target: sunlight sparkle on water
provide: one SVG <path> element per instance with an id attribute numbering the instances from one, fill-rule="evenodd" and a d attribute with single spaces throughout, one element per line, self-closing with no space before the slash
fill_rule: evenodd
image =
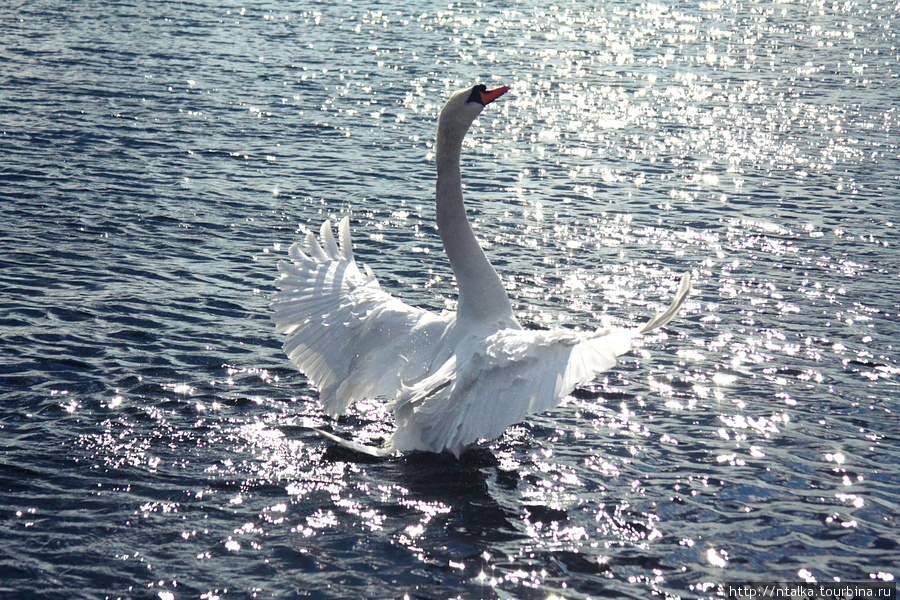
<path id="1" fill-rule="evenodd" d="M 717 385 L 723 386 L 727 386 L 732 384 L 737 380 L 737 376 L 720 372 L 715 373 L 711 379 Z"/>
<path id="2" fill-rule="evenodd" d="M 723 568 L 727 565 L 727 561 L 728 555 L 726 551 L 722 550 L 717 550 L 711 547 L 707 552 L 707 559 L 712 566 Z"/>

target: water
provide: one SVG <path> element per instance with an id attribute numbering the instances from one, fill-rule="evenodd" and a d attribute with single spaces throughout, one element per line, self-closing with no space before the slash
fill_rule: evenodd
<path id="1" fill-rule="evenodd" d="M 723 597 L 728 581 L 894 581 L 898 571 L 898 405 L 900 128 L 896 4 L 852 2 L 610 4 L 521 2 L 506 7 L 351 2 L 315 4 L 9 2 L 0 9 L 1 386 L 0 596 L 12 598 L 572 598 Z M 670 298 L 681 271 L 692 272 L 696 288 L 681 318 L 563 406 L 513 427 L 500 439 L 462 457 L 415 455 L 370 462 L 332 447 L 308 430 L 317 425 L 372 444 L 391 430 L 377 400 L 334 423 L 321 414 L 314 391 L 282 354 L 267 311 L 276 265 L 290 243 L 327 218 L 351 215 L 358 255 L 399 298 L 437 310 L 453 305 L 454 286 L 433 225 L 432 139 L 438 110 L 449 93 L 480 81 L 513 89 L 487 109 L 468 137 L 464 169 L 470 211 L 491 258 L 502 271 L 520 319 L 531 326 L 592 327 L 604 314 L 620 322 L 644 320 Z"/>

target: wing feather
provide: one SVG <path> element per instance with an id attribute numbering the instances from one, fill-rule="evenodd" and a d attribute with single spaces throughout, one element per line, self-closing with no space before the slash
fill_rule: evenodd
<path id="1" fill-rule="evenodd" d="M 628 351 L 637 331 L 621 329 L 604 329 L 589 333 L 559 330 L 551 331 L 532 331 L 507 329 L 499 331 L 485 340 L 483 345 L 477 347 L 468 360 L 457 362 L 455 357 L 431 376 L 402 391 L 400 397 L 392 404 L 399 427 L 389 445 L 395 450 L 427 449 L 438 452 L 448 450 L 457 455 L 467 446 L 479 440 L 496 438 L 509 426 L 522 420 L 528 415 L 543 412 L 554 407 L 577 386 L 589 383 L 600 373 L 616 365 L 616 357 Z"/>
<path id="2" fill-rule="evenodd" d="M 330 221 L 327 220 L 323 222 L 320 231 L 320 238 L 327 256 L 332 260 L 339 260 L 339 252 L 333 233 Z"/>
<path id="3" fill-rule="evenodd" d="M 691 290 L 691 282 L 689 273 L 684 273 L 681 278 L 678 290 L 673 301 L 666 310 L 658 314 L 640 329 L 640 333 L 647 333 L 653 330 L 664 326 L 676 317 L 689 294 Z"/>
<path id="4" fill-rule="evenodd" d="M 350 226 L 348 217 L 341 220 L 339 227 L 339 232 L 341 247 L 341 259 L 346 262 L 353 262 L 352 244 Z"/>
<path id="5" fill-rule="evenodd" d="M 288 252 L 292 262 L 282 261 L 278 264 L 280 275 L 271 306 L 277 331 L 285 334 L 284 349 L 290 359 L 319 389 L 326 412 L 335 415 L 345 411 L 352 402 L 368 397 L 382 396 L 395 397 L 404 382 L 421 378 L 429 368 L 433 349 L 444 334 L 449 320 L 422 309 L 409 306 L 383 291 L 370 270 L 360 271 L 353 257 L 349 221 L 346 217 L 339 225 L 340 248 L 335 240 L 330 222 L 323 223 L 319 240 L 312 234 L 307 235 L 305 251 L 295 243 Z"/>

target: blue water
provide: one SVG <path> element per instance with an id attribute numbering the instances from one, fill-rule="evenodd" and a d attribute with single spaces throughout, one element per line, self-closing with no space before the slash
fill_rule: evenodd
<path id="1" fill-rule="evenodd" d="M 0 8 L 0 598 L 706 598 L 725 597 L 725 583 L 748 580 L 893 582 L 898 575 L 900 338 L 900 109 L 900 13 L 896 4 L 863 2 L 543 3 L 527 0 L 502 7 L 449 3 L 207 3 L 205 2 L 14 2 Z M 555 411 L 531 418 L 461 458 L 416 454 L 371 462 L 333 447 L 309 430 L 319 426 L 370 444 L 391 431 L 390 418 L 375 399 L 335 422 L 322 415 L 315 390 L 284 358 L 267 310 L 278 259 L 322 219 L 351 215 L 358 256 L 398 298 L 439 311 L 454 304 L 454 285 L 433 224 L 433 133 L 439 108 L 450 93 L 479 81 L 513 89 L 484 112 L 468 138 L 463 166 L 471 216 L 494 264 L 501 270 L 521 321 L 530 326 L 592 327 L 605 315 L 620 323 L 645 320 L 670 299 L 680 273 L 690 270 L 696 287 L 681 317 Z"/>

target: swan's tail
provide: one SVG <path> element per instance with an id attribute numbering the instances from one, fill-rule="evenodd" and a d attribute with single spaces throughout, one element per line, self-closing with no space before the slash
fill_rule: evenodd
<path id="1" fill-rule="evenodd" d="M 359 453 L 380 458 L 388 456 L 392 453 L 389 449 L 370 446 L 347 440 L 331 433 L 315 428 L 311 428 L 316 432 L 326 438 L 344 447 Z"/>
<path id="2" fill-rule="evenodd" d="M 659 313 L 644 326 L 638 333 L 643 334 L 664 326 L 677 316 L 680 309 L 684 303 L 691 289 L 691 283 L 689 274 L 685 273 L 681 279 L 679 287 L 674 299 L 670 306 L 664 311 Z"/>

